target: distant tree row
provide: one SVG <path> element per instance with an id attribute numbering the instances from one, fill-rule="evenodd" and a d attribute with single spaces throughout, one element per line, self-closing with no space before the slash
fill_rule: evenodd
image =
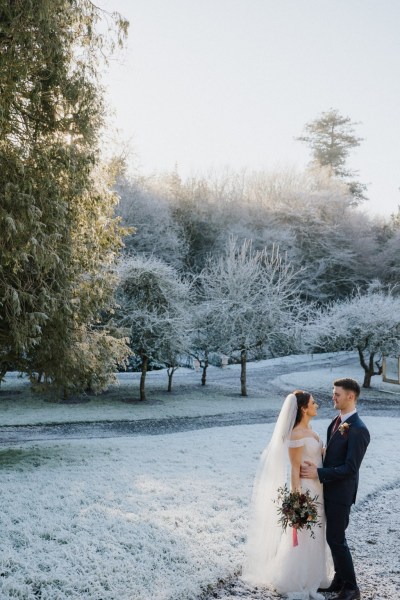
<path id="1" fill-rule="evenodd" d="M 240 384 L 242 396 L 247 396 L 246 366 L 249 357 L 285 355 L 303 351 L 318 352 L 345 350 L 357 350 L 364 373 L 364 387 L 370 387 L 372 376 L 382 372 L 383 353 L 400 353 L 400 323 L 398 319 L 400 300 L 393 287 L 385 289 L 379 282 L 374 282 L 363 292 L 359 289 L 345 299 L 333 301 L 322 307 L 301 301 L 298 275 L 275 248 L 269 255 L 266 251 L 254 251 L 250 242 L 245 240 L 240 246 L 235 239 L 231 239 L 223 256 L 216 259 L 209 259 L 204 269 L 190 282 L 184 280 L 177 270 L 158 259 L 134 255 L 125 259 L 120 266 L 118 294 L 118 308 L 114 317 L 118 325 L 125 328 L 132 350 L 141 360 L 140 398 L 145 401 L 145 379 L 150 359 L 165 364 L 168 374 L 168 391 L 172 390 L 172 376 L 187 354 L 198 360 L 202 368 L 201 382 L 205 386 L 210 354 L 218 353 L 237 358 L 241 365 Z"/>
<path id="2" fill-rule="evenodd" d="M 355 206 L 347 186 L 340 179 L 333 177 L 323 168 L 314 168 L 303 173 L 287 170 L 276 172 L 228 172 L 193 178 L 183 181 L 175 174 L 143 179 L 120 181 L 118 192 L 121 198 L 117 210 L 125 225 L 145 224 L 125 239 L 125 254 L 133 253 L 160 258 L 186 275 L 192 275 L 201 271 L 209 258 L 218 258 L 223 255 L 230 236 L 236 236 L 239 242 L 250 240 L 255 251 L 278 246 L 281 253 L 286 255 L 294 270 L 299 273 L 303 300 L 321 303 L 345 297 L 356 287 L 366 289 L 369 283 L 378 278 L 385 284 L 392 284 L 400 279 L 400 228 L 398 215 L 386 220 L 371 217 Z"/>
<path id="3" fill-rule="evenodd" d="M 206 383 L 206 372 L 210 353 L 239 354 L 241 367 L 241 395 L 247 396 L 246 367 L 249 356 L 277 348 L 281 354 L 284 348 L 293 348 L 295 344 L 295 318 L 300 306 L 294 272 L 275 249 L 270 255 L 265 251 L 254 251 L 249 240 L 238 246 L 236 240 L 231 239 L 224 255 L 217 260 L 210 259 L 200 274 L 189 282 L 184 280 L 175 269 L 158 259 L 136 256 L 125 259 L 119 268 L 118 307 L 115 317 L 117 324 L 127 329 L 131 347 L 134 353 L 141 358 L 140 398 L 145 400 L 145 378 L 150 359 L 155 360 L 167 366 L 169 378 L 168 388 L 171 392 L 172 376 L 181 363 L 184 355 L 192 355 L 203 363 L 202 384 Z"/>

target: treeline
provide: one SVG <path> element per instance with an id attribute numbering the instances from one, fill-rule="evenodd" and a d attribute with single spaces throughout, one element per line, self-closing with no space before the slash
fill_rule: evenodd
<path id="1" fill-rule="evenodd" d="M 189 179 L 182 181 L 177 173 L 143 178 L 120 180 L 117 189 L 120 199 L 117 211 L 125 225 L 136 227 L 136 232 L 125 238 L 124 254 L 137 253 L 158 258 L 177 269 L 186 276 L 198 273 L 203 269 L 208 259 L 222 256 L 231 237 L 236 237 L 238 241 L 251 240 L 254 251 L 277 247 L 285 255 L 295 271 L 299 272 L 300 292 L 303 300 L 321 303 L 345 297 L 356 287 L 366 288 L 371 281 L 378 278 L 385 284 L 397 283 L 400 275 L 400 214 L 387 219 L 371 217 L 363 209 L 363 205 L 356 207 L 347 185 L 323 168 L 314 168 L 303 172 L 288 170 L 269 172 L 227 172 Z"/>
<path id="2" fill-rule="evenodd" d="M 157 360 L 170 368 L 169 389 L 172 375 L 185 353 L 196 357 L 203 369 L 202 381 L 205 385 L 207 367 L 211 353 L 223 353 L 241 362 L 241 393 L 246 396 L 246 363 L 249 357 L 273 356 L 310 350 L 315 351 L 350 349 L 357 350 L 365 373 L 364 385 L 369 388 L 372 375 L 382 373 L 382 352 L 398 352 L 400 331 L 397 319 L 398 302 L 395 286 L 399 276 L 400 220 L 397 214 L 386 220 L 369 217 L 357 204 L 347 184 L 325 167 L 314 165 L 303 174 L 293 171 L 245 173 L 228 172 L 182 181 L 177 173 L 132 180 L 120 179 L 117 190 L 120 197 L 117 212 L 125 226 L 137 226 L 137 230 L 125 238 L 123 290 L 119 306 L 123 313 L 129 297 L 130 307 L 120 322 L 129 322 L 130 347 L 142 360 L 141 398 L 145 399 L 144 386 L 145 374 L 150 360 Z M 330 312 L 343 315 L 340 334 L 328 336 L 324 327 Z M 155 325 L 150 325 L 160 309 L 164 316 Z M 168 340 L 169 358 L 161 347 Z M 172 312 L 180 314 L 172 327 Z M 363 306 L 363 314 L 357 314 L 357 306 Z M 386 302 L 384 311 L 376 308 Z M 349 302 L 352 310 L 344 310 Z"/>

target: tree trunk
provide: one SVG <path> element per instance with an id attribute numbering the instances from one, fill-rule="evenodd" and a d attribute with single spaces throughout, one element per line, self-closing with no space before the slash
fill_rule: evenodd
<path id="1" fill-rule="evenodd" d="M 370 388 L 371 386 L 371 379 L 374 374 L 373 370 L 372 372 L 368 371 L 369 372 L 365 372 L 363 384 L 362 388 Z"/>
<path id="2" fill-rule="evenodd" d="M 167 390 L 168 392 L 172 392 L 172 379 L 173 375 L 176 370 L 176 367 L 172 367 L 174 368 L 169 368 L 167 369 L 168 379 L 168 386 Z"/>
<path id="3" fill-rule="evenodd" d="M 43 375 L 43 371 L 39 371 L 38 374 L 37 378 L 37 382 L 39 385 L 42 381 Z"/>
<path id="4" fill-rule="evenodd" d="M 241 395 L 245 397 L 247 396 L 246 377 L 246 371 L 247 353 L 245 349 L 241 349 L 241 374 L 240 378 L 241 384 Z"/>
<path id="5" fill-rule="evenodd" d="M 91 376 L 88 382 L 85 391 L 85 393 L 89 394 L 93 393 L 93 379 Z"/>
<path id="6" fill-rule="evenodd" d="M 202 371 L 201 385 L 204 386 L 206 385 L 207 369 L 209 365 L 208 357 L 208 353 L 205 353 L 205 357 L 203 362 Z"/>
<path id="7" fill-rule="evenodd" d="M 145 389 L 145 381 L 147 372 L 148 364 L 148 356 L 144 355 L 142 357 L 141 373 L 140 384 L 140 398 L 141 402 L 146 400 Z"/>
<path id="8" fill-rule="evenodd" d="M 2 363 L 1 365 L 0 363 L 0 386 L 8 370 L 8 366 L 6 363 Z"/>
<path id="9" fill-rule="evenodd" d="M 371 379 L 374 375 L 378 375 L 382 374 L 382 366 L 379 365 L 378 361 L 375 363 L 377 367 L 378 371 L 375 371 L 374 366 L 374 359 L 375 353 L 371 352 L 368 362 L 366 361 L 361 347 L 358 347 L 358 351 L 360 360 L 360 363 L 364 370 L 365 376 L 364 374 L 363 388 L 371 388 Z"/>

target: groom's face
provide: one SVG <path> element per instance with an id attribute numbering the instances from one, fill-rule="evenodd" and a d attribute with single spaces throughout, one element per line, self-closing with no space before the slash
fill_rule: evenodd
<path id="1" fill-rule="evenodd" d="M 341 387 L 335 386 L 333 388 L 333 400 L 335 409 L 342 411 L 344 413 L 352 409 L 354 402 L 354 393 Z"/>

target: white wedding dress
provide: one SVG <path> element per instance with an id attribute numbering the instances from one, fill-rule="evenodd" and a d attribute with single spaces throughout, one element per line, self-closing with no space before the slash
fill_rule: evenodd
<path id="1" fill-rule="evenodd" d="M 330 551 L 325 539 L 325 517 L 323 505 L 323 489 L 319 480 L 301 479 L 302 491 L 309 490 L 312 497 L 318 495 L 319 520 L 321 527 L 313 526 L 314 538 L 308 530 L 298 531 L 298 546 L 293 546 L 293 529 L 288 527 L 284 533 L 278 523 L 279 518 L 276 501 L 277 489 L 288 482 L 289 470 L 288 447 L 303 447 L 302 461 L 309 460 L 318 466 L 322 466 L 322 441 L 312 436 L 291 442 L 289 436 L 293 426 L 294 396 L 290 395 L 286 400 L 276 426 L 270 443 L 262 454 L 253 492 L 249 532 L 242 577 L 246 583 L 256 586 L 264 586 L 274 590 L 290 600 L 324 600 L 324 596 L 316 591 L 320 587 L 328 587 L 333 576 L 333 564 Z"/>
<path id="2" fill-rule="evenodd" d="M 298 546 L 293 547 L 292 534 L 292 528 L 288 528 L 282 536 L 275 559 L 274 574 L 271 579 L 270 584 L 278 593 L 286 595 L 291 600 L 297 599 L 301 600 L 316 599 L 324 600 L 324 596 L 316 592 L 319 587 L 328 587 L 333 575 L 332 568 L 331 555 L 325 539 L 325 515 L 323 505 L 323 493 L 322 484 L 316 479 L 301 479 L 301 486 L 303 491 L 309 490 L 312 497 L 318 495 L 319 520 L 321 527 L 315 526 L 313 530 L 315 537 L 311 537 L 310 532 L 306 530 L 298 531 Z M 309 460 L 318 466 L 322 466 L 322 440 L 317 441 L 313 436 L 294 441 L 289 441 L 289 447 L 303 447 L 302 461 Z"/>

